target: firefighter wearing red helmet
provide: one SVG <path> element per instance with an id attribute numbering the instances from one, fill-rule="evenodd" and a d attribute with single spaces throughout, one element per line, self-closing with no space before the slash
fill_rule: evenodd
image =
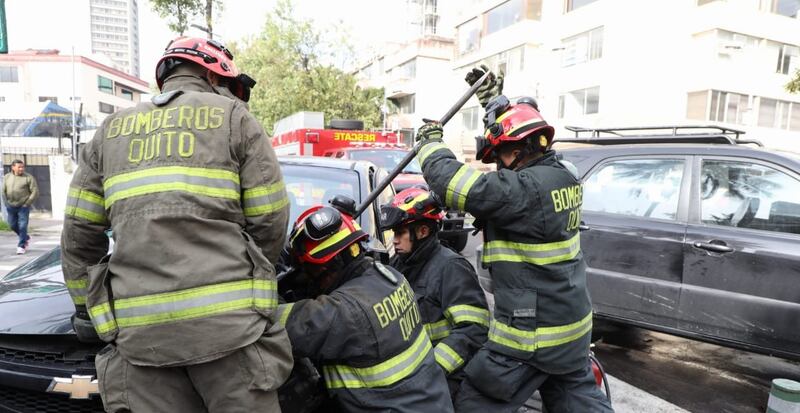
<path id="1" fill-rule="evenodd" d="M 391 265 L 404 274 L 414 290 L 421 317 L 434 346 L 435 359 L 447 375 L 451 396 L 455 397 L 464 377 L 463 367 L 486 341 L 489 321 L 486 299 L 478 281 L 478 277 L 470 263 L 463 257 L 440 243 L 437 233 L 445 214 L 441 203 L 435 194 L 424 189 L 412 187 L 399 192 L 392 202 L 381 207 L 381 229 L 391 229 L 394 233 L 394 244 L 397 255 Z"/>
<path id="2" fill-rule="evenodd" d="M 201 38 L 180 38 L 170 44 L 158 64 L 157 78 L 162 94 L 108 116 L 84 149 L 69 191 L 62 240 L 63 272 L 76 309 L 73 325 L 80 340 L 110 343 L 96 358 L 102 400 L 108 412 L 221 412 L 279 412 L 277 389 L 292 369 L 291 346 L 284 328 L 272 321 L 278 302 L 274 268 L 287 234 L 288 202 L 277 159 L 259 122 L 248 112 L 243 102 L 252 84 L 237 71 L 229 51 L 219 43 Z M 116 239 L 113 255 L 101 260 L 108 253 L 107 229 L 111 228 Z"/>
<path id="3" fill-rule="evenodd" d="M 484 135 L 478 138 L 477 157 L 485 163 L 496 162 L 498 171 L 483 173 L 459 162 L 442 141 L 442 127 L 435 123 L 427 123 L 418 133 L 421 143 L 418 154 L 426 181 L 448 207 L 469 212 L 478 220 L 484 239 L 482 261 L 492 275 L 495 306 L 487 341 L 465 368 L 466 378 L 455 401 L 458 412 L 516 411 L 538 388 L 548 412 L 612 412 L 609 402 L 596 386 L 588 358 L 592 326 L 592 308 L 586 284 L 586 265 L 581 253 L 579 229 L 582 198 L 581 182 L 550 148 L 553 138 L 553 128 L 544 121 L 534 100 L 529 97 L 511 105 L 494 80 L 482 88 L 481 100 L 486 111 Z M 469 74 L 466 81 L 474 83 L 484 72 L 477 69 Z"/>
<path id="4" fill-rule="evenodd" d="M 444 375 L 434 360 L 432 346 L 421 320 L 412 289 L 404 277 L 394 269 L 376 262 L 365 254 L 367 235 L 349 214 L 332 207 L 315 206 L 300 215 L 289 238 L 291 255 L 311 284 L 312 298 L 280 305 L 278 320 L 286 326 L 295 354 L 309 358 L 317 363 L 330 397 L 337 407 L 345 412 L 388 411 L 401 413 L 424 412 L 454 412 Z"/>

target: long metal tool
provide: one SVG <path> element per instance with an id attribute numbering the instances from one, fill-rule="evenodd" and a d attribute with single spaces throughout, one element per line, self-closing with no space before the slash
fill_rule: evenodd
<path id="1" fill-rule="evenodd" d="M 358 207 L 354 218 L 359 217 L 371 204 L 379 195 L 402 171 L 417 155 L 420 145 L 416 145 L 403 159 L 387 177 L 369 194 L 364 202 Z M 491 72 L 487 71 L 484 75 L 475 82 L 445 114 L 438 122 L 443 126 L 453 117 L 474 94 L 477 90 L 486 80 L 489 76 Z"/>

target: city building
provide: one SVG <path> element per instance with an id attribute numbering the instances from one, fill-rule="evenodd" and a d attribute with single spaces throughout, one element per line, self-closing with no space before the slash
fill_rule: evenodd
<path id="1" fill-rule="evenodd" d="M 458 20 L 453 77 L 461 79 L 469 69 L 481 63 L 506 74 L 505 93 L 508 97 L 532 96 L 537 99 L 544 117 L 557 128 L 557 136 L 572 136 L 563 126 L 604 127 L 713 124 L 746 131 L 746 138 L 761 140 L 767 146 L 800 151 L 800 95 L 789 94 L 783 87 L 800 66 L 800 0 L 547 0 L 464 0 Z M 474 98 L 463 110 L 458 134 L 467 156 L 474 151 L 474 136 L 482 130 L 482 112 Z"/>
<path id="2" fill-rule="evenodd" d="M 6 2 L 8 42 L 11 50 L 40 49 L 58 49 L 66 53 L 72 52 L 87 57 L 136 77 L 140 77 L 140 56 L 138 0 L 77 0 L 63 1 L 41 0 L 12 0 Z"/>
<path id="3" fill-rule="evenodd" d="M 134 106 L 141 100 L 141 96 L 150 92 L 149 86 L 145 81 L 86 57 L 61 54 L 58 50 L 11 52 L 7 54 L 0 54 L 0 103 L 11 104 L 49 101 L 71 110 L 73 106 L 72 96 L 74 87 L 75 102 L 74 107 L 76 112 L 82 111 L 85 121 L 85 127 L 89 128 L 100 124 L 104 118 L 118 109 Z M 92 130 L 86 130 L 81 137 L 84 142 L 91 138 Z M 6 115 L 0 112 L 0 119 L 6 119 Z"/>

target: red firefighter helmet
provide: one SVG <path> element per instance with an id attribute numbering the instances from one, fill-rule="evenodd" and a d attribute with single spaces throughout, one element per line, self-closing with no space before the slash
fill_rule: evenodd
<path id="1" fill-rule="evenodd" d="M 476 158 L 485 163 L 495 163 L 497 148 L 504 143 L 520 141 L 528 138 L 535 151 L 543 151 L 549 148 L 554 136 L 554 128 L 547 123 L 533 104 L 526 100 L 521 99 L 517 104 L 501 107 L 502 113 L 497 115 L 495 122 L 488 126 L 483 137 L 477 137 Z"/>
<path id="2" fill-rule="evenodd" d="M 221 43 L 215 40 L 193 37 L 180 37 L 170 42 L 163 55 L 156 65 L 156 76 L 157 84 L 160 90 L 164 81 L 173 68 L 181 61 L 188 61 L 199 65 L 213 72 L 222 77 L 229 79 L 229 87 L 232 93 L 244 101 L 249 101 L 250 90 L 255 84 L 254 80 L 245 74 L 241 73 L 233 62 L 233 54 Z"/>
<path id="3" fill-rule="evenodd" d="M 297 258 L 300 263 L 323 264 L 327 263 L 342 251 L 357 242 L 368 237 L 368 235 L 351 216 L 332 207 L 319 205 L 311 208 L 302 213 L 297 219 L 290 237 L 291 253 Z"/>
<path id="4" fill-rule="evenodd" d="M 440 201 L 434 193 L 418 187 L 412 187 L 404 190 L 397 194 L 391 203 L 381 206 L 381 229 L 390 229 L 422 220 L 431 220 L 439 223 L 445 217 L 445 213 L 443 209 Z"/>

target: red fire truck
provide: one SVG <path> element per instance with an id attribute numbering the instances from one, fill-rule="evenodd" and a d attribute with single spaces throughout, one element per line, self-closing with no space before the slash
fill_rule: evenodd
<path id="1" fill-rule="evenodd" d="M 363 130 L 363 122 L 354 120 L 331 120 L 327 127 L 324 124 L 324 119 L 321 112 L 299 112 L 276 122 L 275 131 L 272 141 L 272 145 L 278 155 L 323 156 L 339 148 L 347 148 L 355 145 L 360 146 L 392 146 L 398 148 L 403 146 L 397 133 L 382 131 L 369 131 Z"/>

